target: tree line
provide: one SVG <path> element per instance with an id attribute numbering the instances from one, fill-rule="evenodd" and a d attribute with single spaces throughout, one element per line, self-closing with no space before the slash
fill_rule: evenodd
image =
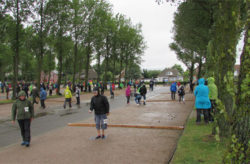
<path id="1" fill-rule="evenodd" d="M 241 0 L 184 0 L 186 1 L 170 0 L 179 5 L 174 17 L 174 42 L 170 44 L 170 48 L 176 52 L 178 59 L 186 65 L 189 71 L 190 83 L 193 83 L 194 68 L 198 67 L 198 79 L 202 77 L 207 78 L 211 76 L 215 78 L 218 89 L 217 111 L 215 115 L 215 129 L 216 135 L 219 135 L 220 139 L 230 138 L 228 149 L 224 159 L 224 163 L 249 163 L 250 141 L 250 116 L 249 112 L 250 92 L 250 64 L 249 41 L 249 25 L 250 21 L 249 10 L 249 1 Z M 236 48 L 241 36 L 244 38 L 244 46 L 240 58 L 240 73 L 237 80 L 234 77 L 234 67 L 236 60 Z M 159 4 L 164 1 L 158 0 Z"/>
<path id="2" fill-rule="evenodd" d="M 98 75 L 98 81 L 102 80 L 106 83 L 108 81 L 114 81 L 118 75 L 121 80 L 121 72 L 125 69 L 125 80 L 138 77 L 140 70 L 141 57 L 146 46 L 141 30 L 142 24 L 132 24 L 131 20 L 120 14 L 113 14 L 112 8 L 110 4 L 104 0 L 5 0 L 0 2 L 0 65 L 0 77 L 2 81 L 8 78 L 12 79 L 13 93 L 13 98 L 15 98 L 17 80 L 31 81 L 35 80 L 40 88 L 41 71 L 49 75 L 52 70 L 57 69 L 58 73 L 58 94 L 60 91 L 60 86 L 63 80 L 72 80 L 73 84 L 80 81 L 80 74 L 85 69 L 85 85 L 88 81 L 88 74 L 92 62 L 96 63 L 93 67 L 96 71 Z"/>

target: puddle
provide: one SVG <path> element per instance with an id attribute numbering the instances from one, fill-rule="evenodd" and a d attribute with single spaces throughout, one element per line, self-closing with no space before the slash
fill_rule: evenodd
<path id="1" fill-rule="evenodd" d="M 78 112 L 67 112 L 59 115 L 61 116 L 61 117 L 69 115 L 70 115 Z"/>

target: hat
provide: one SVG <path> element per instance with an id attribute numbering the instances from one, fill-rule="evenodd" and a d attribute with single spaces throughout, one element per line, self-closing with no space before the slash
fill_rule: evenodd
<path id="1" fill-rule="evenodd" d="M 24 91 L 20 91 L 18 94 L 18 97 L 22 96 L 26 96 L 26 93 Z"/>

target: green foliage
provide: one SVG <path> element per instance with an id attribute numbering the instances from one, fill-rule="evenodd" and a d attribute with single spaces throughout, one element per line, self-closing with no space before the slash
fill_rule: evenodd
<path id="1" fill-rule="evenodd" d="M 215 76 L 219 94 L 219 100 L 217 100 L 215 119 L 213 130 L 215 133 L 217 130 L 217 140 L 226 138 L 218 138 L 220 137 L 232 137 L 231 146 L 225 159 L 226 163 L 248 163 L 249 161 L 246 162 L 246 153 L 250 151 L 248 147 L 249 135 L 249 106 L 248 102 L 250 101 L 249 82 L 249 71 L 250 65 L 249 54 L 249 1 L 242 0 L 226 1 L 213 0 L 201 1 L 197 1 L 187 0 L 179 5 L 174 22 L 175 42 L 170 45 L 170 48 L 176 52 L 178 58 L 190 69 L 191 62 L 197 63 L 199 59 L 199 66 L 205 66 L 206 77 Z M 238 81 L 238 87 L 236 89 L 233 71 L 236 57 L 236 47 L 240 35 L 243 30 L 245 30 L 245 34 L 244 49 L 241 58 L 241 66 L 240 75 Z"/>
<path id="2" fill-rule="evenodd" d="M 241 144 L 237 138 L 235 134 L 233 134 L 231 138 L 232 139 L 231 141 L 230 150 L 231 150 L 229 154 L 228 152 L 224 160 L 225 163 L 233 163 L 238 164 L 249 163 L 250 161 L 249 155 L 248 157 L 245 156 L 246 153 L 244 149 L 245 145 Z M 248 145 L 246 146 L 250 147 L 250 141 L 248 141 Z M 247 154 L 248 155 L 250 154 Z"/>
<path id="3" fill-rule="evenodd" d="M 183 75 L 184 71 L 182 67 L 181 66 L 181 65 L 176 64 L 170 68 L 174 69 L 179 70 L 177 71 L 181 74 L 179 75 Z"/>
<path id="4" fill-rule="evenodd" d="M 142 76 L 145 78 L 157 78 L 158 76 L 161 72 L 161 70 L 151 70 L 143 69 L 142 72 Z"/>
<path id="5" fill-rule="evenodd" d="M 171 163 L 176 164 L 182 164 L 186 163 L 195 164 L 203 163 L 210 164 L 221 164 L 223 160 L 224 153 L 226 152 L 225 142 L 223 141 L 216 141 L 216 139 L 211 134 L 212 126 L 211 124 L 207 125 L 201 124 L 202 125 L 197 125 L 195 124 L 195 120 L 194 118 L 190 118 L 187 123 L 184 131 L 178 143 L 177 149 L 175 153 L 174 157 Z"/>

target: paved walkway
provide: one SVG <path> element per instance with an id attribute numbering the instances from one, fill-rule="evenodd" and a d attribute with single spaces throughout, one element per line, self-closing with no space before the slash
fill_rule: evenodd
<path id="1" fill-rule="evenodd" d="M 58 129 L 36 137 L 32 138 L 31 146 L 28 148 L 20 146 L 20 143 L 16 143 L 0 150 L 0 163 L 36 163 L 40 164 L 49 163 L 65 163 L 78 164 L 82 163 L 91 164 L 99 163 L 116 164 L 129 164 L 127 163 L 145 164 L 168 163 L 174 152 L 179 137 L 182 131 L 178 130 L 141 129 L 123 128 L 109 128 L 107 131 L 108 139 L 100 140 L 91 140 L 89 139 L 97 134 L 95 128 L 81 127 L 69 127 L 65 125 L 65 127 Z M 181 104 L 176 101 L 156 102 L 148 102 L 146 106 L 136 106 L 132 100 L 131 104 L 118 110 L 112 111 L 109 117 L 109 123 L 116 124 L 139 124 L 161 126 L 180 126 L 184 125 L 189 115 L 193 108 L 193 101 L 186 101 L 186 104 Z M 150 98 L 152 100 L 170 100 L 169 87 L 162 87 L 161 92 L 155 96 Z M 91 118 L 80 122 L 90 123 L 94 123 L 93 117 Z M 187 94 L 186 96 L 186 100 L 192 100 L 194 96 Z"/>

